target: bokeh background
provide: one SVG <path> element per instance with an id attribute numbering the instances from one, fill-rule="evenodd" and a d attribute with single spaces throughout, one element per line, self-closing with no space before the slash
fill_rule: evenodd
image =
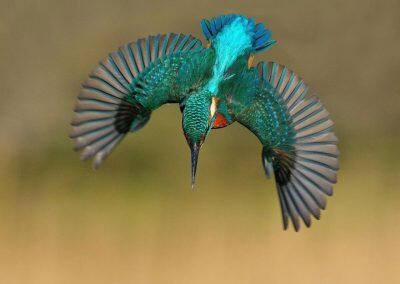
<path id="1" fill-rule="evenodd" d="M 400 4 L 399 0 L 313 1 L 262 0 L 258 1 L 78 1 L 8 1 L 0 0 L 0 283 L 322 283 L 400 283 L 400 131 L 400 73 Z M 190 192 L 189 150 L 181 131 L 181 117 L 178 107 L 166 105 L 154 113 L 150 122 L 143 130 L 127 137 L 99 171 L 93 172 L 89 163 L 81 163 L 77 154 L 72 151 L 72 141 L 67 137 L 75 98 L 88 73 L 102 57 L 122 44 L 147 35 L 173 31 L 192 34 L 202 39 L 199 23 L 201 19 L 231 12 L 246 14 L 266 23 L 279 43 L 271 50 L 258 56 L 257 60 L 274 60 L 290 67 L 306 79 L 331 112 L 340 141 L 341 165 L 335 193 L 321 219 L 309 229 L 283 231 L 274 182 L 264 178 L 260 160 L 261 147 L 254 136 L 239 125 L 213 132 L 203 148 L 200 159 L 196 192 Z"/>

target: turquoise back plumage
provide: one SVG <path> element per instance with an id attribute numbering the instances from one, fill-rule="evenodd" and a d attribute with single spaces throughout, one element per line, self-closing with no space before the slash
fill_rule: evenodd
<path id="1" fill-rule="evenodd" d="M 212 42 L 215 37 L 227 26 L 231 26 L 231 24 L 239 19 L 242 21 L 247 23 L 247 29 L 251 37 L 252 43 L 252 52 L 256 53 L 264 51 L 272 47 L 277 41 L 271 39 L 271 32 L 265 28 L 263 23 L 255 23 L 254 19 L 245 17 L 244 15 L 231 14 L 229 15 L 224 15 L 213 18 L 210 20 L 202 19 L 201 25 L 203 33 L 207 40 Z M 235 43 L 232 40 L 231 43 Z"/>

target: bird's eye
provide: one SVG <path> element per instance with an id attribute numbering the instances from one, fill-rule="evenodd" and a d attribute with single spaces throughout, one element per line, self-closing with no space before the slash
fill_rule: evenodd
<path id="1" fill-rule="evenodd" d="M 200 144 L 204 144 L 203 143 L 206 137 L 206 135 L 202 135 L 200 140 Z"/>
<path id="2" fill-rule="evenodd" d="M 180 111 L 183 113 L 185 106 L 185 105 L 186 104 L 182 103 L 178 106 L 180 107 Z"/>

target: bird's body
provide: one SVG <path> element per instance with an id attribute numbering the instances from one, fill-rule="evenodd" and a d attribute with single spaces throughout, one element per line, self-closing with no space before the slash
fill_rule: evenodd
<path id="1" fill-rule="evenodd" d="M 182 111 L 182 126 L 192 154 L 192 184 L 194 184 L 198 154 L 205 139 L 212 129 L 225 127 L 236 121 L 245 126 L 258 137 L 262 145 L 262 162 L 267 175 L 275 174 L 285 229 L 290 218 L 297 231 L 300 217 L 308 227 L 311 223 L 311 215 L 319 219 L 320 209 L 325 209 L 325 195 L 330 195 L 332 186 L 336 181 L 336 172 L 338 168 L 336 138 L 331 129 L 333 125 L 321 103 L 316 98 L 306 99 L 307 87 L 297 75 L 278 63 L 260 63 L 256 68 L 251 65 L 254 54 L 267 49 L 275 43 L 270 37 L 270 32 L 261 24 L 255 24 L 254 20 L 240 15 L 228 15 L 214 18 L 210 21 L 203 20 L 202 25 L 203 32 L 210 44 L 210 48 L 203 48 L 199 41 L 188 35 L 172 34 L 153 36 L 123 46 L 111 54 L 96 67 L 84 84 L 76 107 L 71 136 L 76 140 L 76 149 L 83 149 L 82 159 L 94 157 L 94 166 L 98 167 L 107 156 L 127 133 L 137 131 L 147 123 L 152 112 L 165 103 L 178 103 Z"/>

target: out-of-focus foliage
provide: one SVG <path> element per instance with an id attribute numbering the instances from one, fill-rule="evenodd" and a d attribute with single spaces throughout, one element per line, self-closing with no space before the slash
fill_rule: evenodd
<path id="1" fill-rule="evenodd" d="M 294 283 L 395 283 L 400 281 L 400 231 L 399 227 L 400 137 L 398 126 L 400 119 L 400 85 L 397 78 L 400 66 L 399 1 L 233 1 L 229 3 L 210 1 L 101 1 L 2 1 L 0 12 L 0 155 L 0 283 Z M 255 137 L 240 125 L 214 131 L 206 142 L 200 157 L 196 192 L 190 192 L 189 150 L 181 131 L 180 113 L 177 106 L 164 106 L 154 114 L 149 124 L 141 131 L 127 137 L 99 171 L 94 172 L 72 152 L 72 142 L 67 138 L 74 100 L 87 74 L 102 57 L 122 44 L 147 35 L 171 31 L 189 33 L 201 38 L 200 19 L 231 12 L 243 13 L 267 24 L 278 44 L 269 51 L 258 56 L 258 60 L 273 60 L 288 66 L 300 74 L 320 97 L 332 115 L 340 141 L 341 167 L 334 196 L 328 200 L 328 207 L 321 220 L 299 233 L 282 231 L 278 202 L 273 181 L 264 179 L 260 158 L 261 147 Z"/>

